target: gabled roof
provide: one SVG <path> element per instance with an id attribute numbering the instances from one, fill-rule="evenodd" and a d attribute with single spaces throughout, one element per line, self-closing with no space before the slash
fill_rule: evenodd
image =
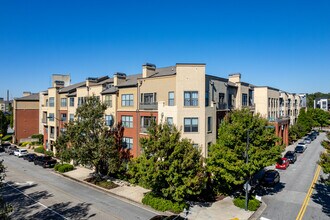
<path id="1" fill-rule="evenodd" d="M 14 99 L 17 101 L 39 101 L 39 93 L 33 93 L 33 94 L 19 98 Z"/>
<path id="2" fill-rule="evenodd" d="M 130 87 L 137 86 L 137 79 L 142 77 L 142 74 L 136 74 L 134 75 L 128 75 L 125 81 L 120 83 L 120 84 L 117 85 L 118 88 L 123 87 Z"/>
<path id="3" fill-rule="evenodd" d="M 155 74 L 151 75 L 150 78 L 165 76 L 175 75 L 176 73 L 176 67 L 174 66 L 170 66 L 168 67 L 158 68 L 155 70 Z"/>
<path id="4" fill-rule="evenodd" d="M 86 84 L 85 80 L 84 82 L 77 83 L 66 87 L 61 88 L 59 91 L 59 93 L 66 93 L 74 90 L 79 87 L 82 87 L 86 85 Z"/>
<path id="5" fill-rule="evenodd" d="M 104 94 L 112 94 L 117 92 L 118 90 L 118 88 L 116 87 L 113 87 L 106 89 L 101 92 L 102 96 Z"/>

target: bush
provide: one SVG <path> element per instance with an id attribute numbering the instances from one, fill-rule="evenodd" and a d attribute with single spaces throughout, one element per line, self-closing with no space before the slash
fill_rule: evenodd
<path id="1" fill-rule="evenodd" d="M 51 151 L 44 151 L 44 154 L 52 157 L 54 156 L 54 153 Z"/>
<path id="2" fill-rule="evenodd" d="M 31 142 L 23 142 L 19 144 L 21 145 L 19 146 L 26 147 L 29 143 L 31 146 Z"/>
<path id="3" fill-rule="evenodd" d="M 54 166 L 54 170 L 57 171 L 58 171 L 58 168 L 63 164 L 58 163 Z"/>
<path id="4" fill-rule="evenodd" d="M 260 206 L 260 201 L 259 201 L 253 197 L 249 199 L 248 204 L 248 210 L 251 211 L 256 211 Z M 245 197 L 241 196 L 240 197 L 234 198 L 233 202 L 235 206 L 239 207 L 240 208 L 245 209 Z"/>
<path id="5" fill-rule="evenodd" d="M 61 164 L 57 166 L 55 170 L 56 170 L 61 173 L 67 172 L 73 170 L 74 168 L 74 166 L 70 164 Z"/>
<path id="6" fill-rule="evenodd" d="M 104 181 L 96 182 L 95 184 L 101 187 L 108 189 L 112 189 L 117 187 L 118 185 L 112 182 L 112 181 L 102 180 Z"/>
<path id="7" fill-rule="evenodd" d="M 2 140 L 3 141 L 11 141 L 12 139 L 12 135 L 7 135 L 3 137 Z"/>
<path id="8" fill-rule="evenodd" d="M 45 153 L 45 151 L 44 147 L 41 146 L 36 148 L 35 147 L 34 152 L 39 153 Z"/>
<path id="9" fill-rule="evenodd" d="M 180 202 L 174 202 L 158 196 L 151 192 L 152 193 L 147 193 L 142 200 L 142 203 L 146 205 L 148 205 L 155 209 L 159 211 L 170 211 L 175 213 L 179 213 L 183 211 L 185 209 L 183 208 L 188 208 L 188 205 L 184 202 L 178 203 Z"/>
<path id="10" fill-rule="evenodd" d="M 35 134 L 30 137 L 32 138 L 37 138 L 39 141 L 36 143 L 40 143 L 38 144 L 43 143 L 43 134 Z"/>

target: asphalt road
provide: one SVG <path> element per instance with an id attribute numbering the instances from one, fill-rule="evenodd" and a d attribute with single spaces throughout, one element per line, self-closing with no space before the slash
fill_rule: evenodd
<path id="1" fill-rule="evenodd" d="M 320 143 L 325 137 L 325 133 L 321 133 L 312 143 L 307 145 L 308 147 L 304 153 L 298 156 L 297 161 L 289 166 L 287 170 L 280 171 L 281 182 L 272 190 L 268 190 L 262 198 L 268 206 L 262 214 L 260 219 L 283 220 L 292 220 L 296 219 L 312 182 L 317 166 L 317 162 L 319 159 L 320 152 L 324 150 Z M 305 213 L 303 219 L 308 220 L 314 219 L 325 220 L 330 220 L 330 189 L 324 185 L 320 180 L 315 185 L 311 199 L 310 199 Z M 294 149 L 295 146 L 288 146 L 289 150 Z"/>
<path id="2" fill-rule="evenodd" d="M 44 169 L 20 158 L 1 153 L 0 159 L 4 159 L 4 163 L 7 168 L 6 179 L 7 184 L 3 191 L 4 198 L 14 206 L 14 212 L 10 215 L 14 219 L 31 219 L 35 220 L 40 219 L 103 219 L 116 220 L 121 219 L 134 220 L 132 219 L 144 220 L 149 219 L 157 214 L 144 206 L 128 202 L 92 188 L 66 178 L 54 172 L 50 169 Z"/>

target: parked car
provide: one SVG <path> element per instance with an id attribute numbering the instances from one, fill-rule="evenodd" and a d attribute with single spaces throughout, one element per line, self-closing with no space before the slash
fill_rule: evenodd
<path id="1" fill-rule="evenodd" d="M 56 165 L 57 161 L 56 159 L 52 159 L 44 161 L 44 163 L 42 165 L 43 168 L 52 168 Z"/>
<path id="2" fill-rule="evenodd" d="M 313 133 L 310 133 L 307 137 L 311 139 L 312 141 L 316 139 L 317 137 L 317 135 Z"/>
<path id="3" fill-rule="evenodd" d="M 159 215 L 155 216 L 148 220 L 183 220 L 186 218 L 181 217 L 183 216 L 177 215 L 173 215 L 169 216 L 163 215 Z"/>
<path id="4" fill-rule="evenodd" d="M 310 144 L 312 140 L 310 139 L 312 138 L 307 137 L 305 138 L 304 138 L 303 142 L 307 144 Z"/>
<path id="5" fill-rule="evenodd" d="M 288 159 L 290 163 L 293 163 L 291 164 L 295 163 L 296 159 L 297 161 L 297 156 L 295 152 L 293 151 L 287 151 L 285 155 L 283 156 Z"/>
<path id="6" fill-rule="evenodd" d="M 28 162 L 33 162 L 34 160 L 37 156 L 35 153 L 30 153 L 26 155 L 26 157 L 25 155 L 23 159 L 26 160 L 30 161 Z"/>
<path id="7" fill-rule="evenodd" d="M 18 146 L 12 145 L 8 146 L 10 147 L 5 148 L 5 152 L 9 154 L 9 155 L 13 155 L 15 150 L 19 149 L 16 147 Z"/>
<path id="8" fill-rule="evenodd" d="M 318 136 L 319 135 L 319 131 L 315 130 L 311 131 Z"/>
<path id="9" fill-rule="evenodd" d="M 37 165 L 43 166 L 43 164 L 47 161 L 52 159 L 52 157 L 50 156 L 37 156 L 34 160 L 34 164 Z"/>
<path id="10" fill-rule="evenodd" d="M 295 148 L 295 152 L 298 153 L 303 153 L 304 152 L 306 148 L 302 145 L 297 145 Z"/>
<path id="11" fill-rule="evenodd" d="M 25 149 L 16 149 L 14 152 L 14 156 L 22 157 L 23 155 L 27 155 L 28 153 L 29 152 Z"/>
<path id="12" fill-rule="evenodd" d="M 264 186 L 273 186 L 280 182 L 280 175 L 278 171 L 274 170 L 266 170 L 261 180 L 261 184 Z"/>
<path id="13" fill-rule="evenodd" d="M 275 169 L 285 169 L 283 170 L 287 169 L 288 166 L 289 168 L 289 164 L 290 164 L 288 159 L 286 158 L 280 158 L 277 162 L 275 167 L 277 168 Z"/>

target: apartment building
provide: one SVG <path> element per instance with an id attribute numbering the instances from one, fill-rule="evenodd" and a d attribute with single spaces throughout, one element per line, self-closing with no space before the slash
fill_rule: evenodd
<path id="1" fill-rule="evenodd" d="M 280 113 L 280 117 L 288 117 L 290 121 L 290 125 L 292 125 L 296 123 L 298 118 L 299 113 L 301 108 L 306 107 L 306 95 L 302 94 L 298 94 L 283 92 L 285 91 L 280 91 L 280 100 L 279 98 L 280 106 L 280 110 L 279 108 Z"/>
<path id="2" fill-rule="evenodd" d="M 14 99 L 13 106 L 13 117 L 14 131 L 15 131 L 13 139 L 14 142 L 17 143 L 24 139 L 31 137 L 34 134 L 39 134 L 39 95 L 38 93 L 23 92 L 23 97 Z"/>
<path id="3" fill-rule="evenodd" d="M 314 100 L 314 109 L 317 108 L 319 108 L 325 111 L 330 111 L 330 103 L 329 99 L 325 98 L 321 98 Z"/>
<path id="4" fill-rule="evenodd" d="M 45 148 L 54 151 L 53 144 L 64 128 L 64 124 L 74 119 L 77 108 L 82 105 L 88 96 L 96 96 L 107 105 L 104 118 L 107 126 L 111 127 L 118 122 L 122 122 L 124 129 L 123 144 L 130 149 L 133 156 L 137 157 L 141 152 L 139 139 L 147 135 L 147 130 L 152 121 L 172 124 L 181 129 L 182 137 L 190 139 L 196 147 L 200 149 L 203 156 L 208 157 L 208 146 L 216 142 L 219 126 L 224 117 L 230 110 L 248 108 L 253 113 L 259 113 L 265 118 L 274 123 L 278 135 L 283 138 L 283 142 L 287 145 L 289 122 L 295 123 L 299 108 L 293 111 L 293 107 L 302 102 L 301 95 L 282 93 L 277 89 L 265 86 L 257 86 L 241 81 L 241 73 L 230 74 L 228 79 L 206 74 L 206 65 L 197 63 L 178 63 L 173 66 L 158 68 L 153 64 L 145 63 L 140 74 L 128 75 L 116 71 L 112 78 L 107 76 L 99 77 L 89 77 L 85 81 L 71 85 L 71 78 L 67 75 L 52 75 L 52 87 L 45 91 L 40 93 L 40 132 L 44 134 L 44 140 Z M 290 112 L 288 100 L 294 100 L 290 106 Z M 287 108 L 283 103 L 288 102 Z M 292 115 L 292 119 L 288 115 Z"/>

